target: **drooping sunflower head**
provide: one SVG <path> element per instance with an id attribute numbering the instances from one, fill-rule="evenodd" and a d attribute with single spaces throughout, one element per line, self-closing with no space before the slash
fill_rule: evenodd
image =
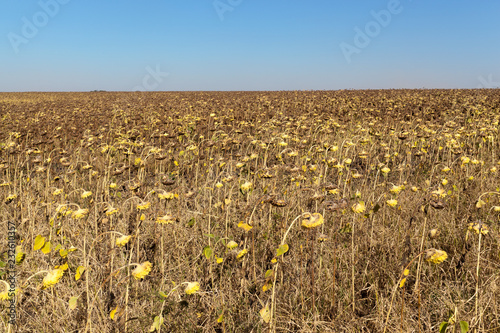
<path id="1" fill-rule="evenodd" d="M 116 239 L 116 246 L 120 247 L 124 246 L 128 243 L 131 238 L 131 235 L 124 235 Z"/>
<path id="2" fill-rule="evenodd" d="M 446 252 L 444 251 L 431 248 L 432 249 L 428 249 L 425 253 L 426 261 L 436 264 L 442 263 L 442 262 L 446 260 L 448 256 Z"/>
<path id="3" fill-rule="evenodd" d="M 196 293 L 200 288 L 200 286 L 199 282 L 189 282 L 186 287 L 185 289 L 185 293 L 189 295 Z"/>
<path id="4" fill-rule="evenodd" d="M 62 277 L 64 273 L 64 270 L 60 268 L 56 268 L 56 269 L 50 271 L 44 278 L 42 284 L 43 282 L 43 289 L 47 288 L 56 284 L 57 284 Z"/>
<path id="5" fill-rule="evenodd" d="M 302 227 L 307 228 L 315 228 L 320 225 L 324 223 L 324 219 L 320 213 L 313 213 L 313 214 L 306 212 L 308 213 L 304 213 L 302 223 Z"/>
<path id="6" fill-rule="evenodd" d="M 132 276 L 137 280 L 142 279 L 146 276 L 148 275 L 151 270 L 152 266 L 152 263 L 148 261 L 138 265 L 137 266 L 132 272 Z"/>

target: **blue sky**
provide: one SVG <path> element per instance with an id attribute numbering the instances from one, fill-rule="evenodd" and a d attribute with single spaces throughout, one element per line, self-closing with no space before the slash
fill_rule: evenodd
<path id="1" fill-rule="evenodd" d="M 468 88 L 500 86 L 500 1 L 370 0 L 357 1 L 315 0 L 152 0 L 148 1 L 114 0 L 47 0 L 35 1 L 3 0 L 0 5 L 0 91 L 87 91 L 96 89 L 120 91 L 145 90 L 307 90 L 403 88 Z"/>

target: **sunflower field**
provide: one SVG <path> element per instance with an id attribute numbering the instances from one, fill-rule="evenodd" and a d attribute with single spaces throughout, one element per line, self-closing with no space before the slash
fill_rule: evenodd
<path id="1" fill-rule="evenodd" d="M 470 90 L 377 90 L 242 92 L 164 92 L 0 93 L 0 210 L 2 218 L 0 248 L 0 331 L 11 332 L 498 332 L 500 328 L 500 194 L 499 89 Z M 12 302 L 16 309 L 16 325 L 9 324 L 9 306 Z M 15 292 L 9 294 L 11 266 L 15 266 Z M 15 237 L 7 237 L 8 225 L 15 225 Z"/>

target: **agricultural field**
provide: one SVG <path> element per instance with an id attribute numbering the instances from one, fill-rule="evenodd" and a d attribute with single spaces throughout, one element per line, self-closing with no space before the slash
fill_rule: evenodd
<path id="1" fill-rule="evenodd" d="M 394 90 L 251 92 L 176 92 L 0 93 L 0 189 L 1 209 L 0 272 L 0 330 L 16 332 L 451 332 L 500 332 L 500 262 L 499 233 L 500 211 L 499 150 L 500 90 Z M 7 230 L 15 223 L 16 327 L 9 327 L 8 261 L 10 257 Z"/>

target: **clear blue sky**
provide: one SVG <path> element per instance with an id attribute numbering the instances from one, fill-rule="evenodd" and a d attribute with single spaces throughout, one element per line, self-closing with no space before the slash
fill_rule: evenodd
<path id="1" fill-rule="evenodd" d="M 500 1 L 371 0 L 355 1 L 318 0 L 314 1 L 296 0 L 119 0 L 3 0 L 0 5 L 0 91 L 87 91 L 96 89 L 111 90 L 273 90 L 415 88 L 473 88 L 500 86 Z M 381 15 L 377 21 L 373 13 Z"/>

